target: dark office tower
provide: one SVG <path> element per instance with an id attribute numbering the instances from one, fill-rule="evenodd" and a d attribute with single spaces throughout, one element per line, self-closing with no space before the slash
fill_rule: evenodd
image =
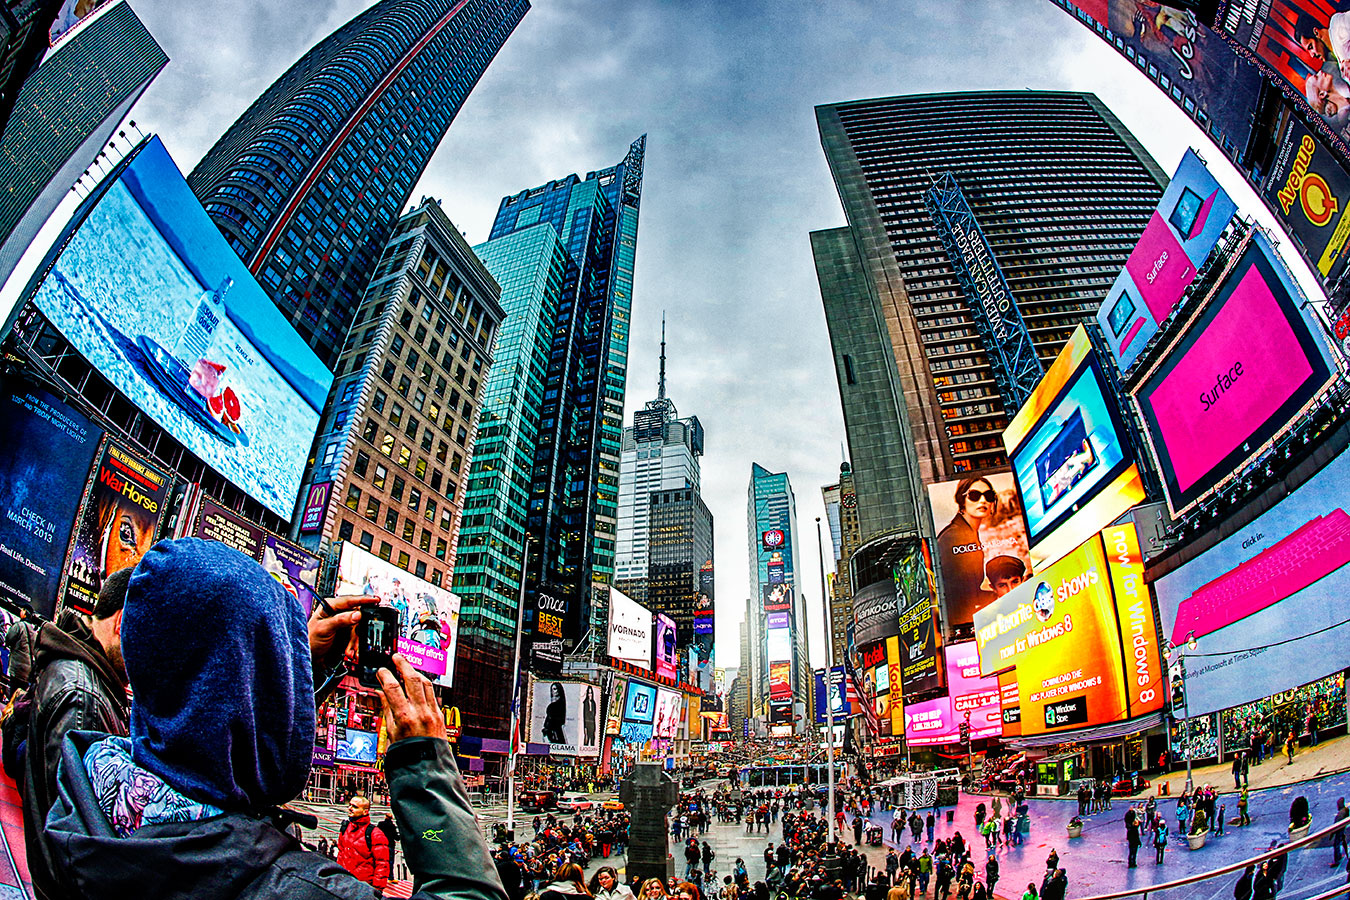
<path id="1" fill-rule="evenodd" d="M 25 81 L 35 69 L 48 45 L 48 33 L 60 10 L 63 0 L 1 0 L 0 5 L 0 130 L 1 134 Z"/>
<path id="2" fill-rule="evenodd" d="M 855 479 L 862 542 L 885 532 L 921 533 L 929 517 L 924 485 L 1008 465 L 1000 439 L 1028 370 L 1050 362 L 1078 323 L 1091 319 L 1146 224 L 1168 179 L 1123 125 L 1091 94 L 1020 91 L 895 97 L 819 106 L 817 116 L 821 140 L 850 225 L 812 235 L 813 250 L 833 348 Z M 981 298 L 1002 292 L 1011 300 L 995 319 Z"/>
<path id="3" fill-rule="evenodd" d="M 330 367 L 334 367 L 356 308 L 398 216 L 437 145 L 475 84 L 529 7 L 528 0 L 381 0 L 317 45 L 279 79 L 236 121 L 187 178 L 215 222 L 294 326 Z"/>
<path id="4" fill-rule="evenodd" d="M 565 642 L 570 652 L 588 632 L 597 642 L 605 632 L 607 610 L 592 600 L 592 583 L 611 584 L 614 572 L 619 476 L 629 323 L 646 135 L 634 142 L 621 163 L 581 178 L 571 175 L 502 199 L 488 243 L 546 222 L 560 238 L 566 255 L 561 296 L 554 315 L 530 485 L 527 522 L 532 547 L 527 571 L 532 593 L 539 577 L 567 599 Z"/>
<path id="5" fill-rule="evenodd" d="M 695 604 L 699 589 L 700 572 L 703 565 L 713 560 L 713 517 L 695 488 L 651 491 L 648 504 L 649 524 L 646 606 L 654 613 L 665 613 L 675 621 L 677 628 L 677 645 L 683 648 L 695 641 Z"/>
<path id="6" fill-rule="evenodd" d="M 169 60 L 128 5 L 119 3 L 66 39 L 24 84 L 0 140 L 0 270 L 0 285 L 5 281 L 63 197 L 106 146 L 136 100 Z M 46 48 L 46 25 L 41 28 L 42 48 Z"/>

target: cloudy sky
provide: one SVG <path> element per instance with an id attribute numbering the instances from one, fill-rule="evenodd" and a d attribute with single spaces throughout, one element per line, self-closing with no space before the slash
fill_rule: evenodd
<path id="1" fill-rule="evenodd" d="M 817 104 L 918 92 L 1041 89 L 1095 91 L 1170 173 L 1192 143 L 1249 214 L 1256 202 L 1218 152 L 1149 81 L 1048 0 L 537 0 L 460 112 L 412 197 L 435 196 L 473 244 L 484 240 L 501 197 L 571 173 L 580 174 L 620 162 L 630 142 L 645 132 L 648 140 L 634 295 L 628 394 L 629 411 L 655 396 L 661 314 L 668 315 L 669 392 L 683 415 L 697 414 L 708 432 L 702 495 L 715 516 L 719 665 L 734 665 L 749 578 L 745 495 L 752 461 L 789 474 L 796 494 L 804 571 L 799 578 L 811 611 L 812 656 L 819 662 L 821 629 L 813 518 L 824 515 L 820 487 L 837 479 L 844 431 L 828 340 L 808 242 L 809 231 L 846 224 L 818 140 L 813 108 Z M 259 93 L 317 41 L 371 3 L 367 0 L 315 0 L 286 4 L 253 0 L 131 0 L 172 61 L 135 110 L 138 126 L 159 132 L 185 173 Z"/>

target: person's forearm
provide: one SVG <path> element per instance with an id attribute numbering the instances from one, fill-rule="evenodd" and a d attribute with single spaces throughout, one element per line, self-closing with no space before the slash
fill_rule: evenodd
<path id="1" fill-rule="evenodd" d="M 440 738 L 414 738 L 394 743 L 386 754 L 386 772 L 392 809 L 401 833 L 405 862 L 414 879 L 415 897 L 453 897 L 468 900 L 507 900 L 506 893 L 478 827 L 464 784 L 455 764 L 450 743 Z"/>

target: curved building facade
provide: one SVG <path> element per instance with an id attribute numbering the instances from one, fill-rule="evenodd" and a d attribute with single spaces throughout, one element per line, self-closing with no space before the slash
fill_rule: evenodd
<path id="1" fill-rule="evenodd" d="M 187 180 L 215 222 L 291 322 L 330 368 L 335 364 L 360 297 L 372 274 L 399 214 L 436 147 L 475 84 L 529 8 L 529 0 L 382 0 L 319 43 L 264 92 L 203 158 Z"/>

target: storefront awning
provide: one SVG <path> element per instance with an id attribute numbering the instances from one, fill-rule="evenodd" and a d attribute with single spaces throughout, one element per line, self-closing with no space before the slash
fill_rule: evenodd
<path id="1" fill-rule="evenodd" d="M 1164 714 L 1160 712 L 1133 719 L 1087 729 L 1026 737 L 1006 739 L 1006 743 L 1013 748 L 1021 749 L 1050 746 L 1067 743 L 1088 744 L 1114 740 L 1151 729 L 1162 724 L 1164 720 Z"/>

